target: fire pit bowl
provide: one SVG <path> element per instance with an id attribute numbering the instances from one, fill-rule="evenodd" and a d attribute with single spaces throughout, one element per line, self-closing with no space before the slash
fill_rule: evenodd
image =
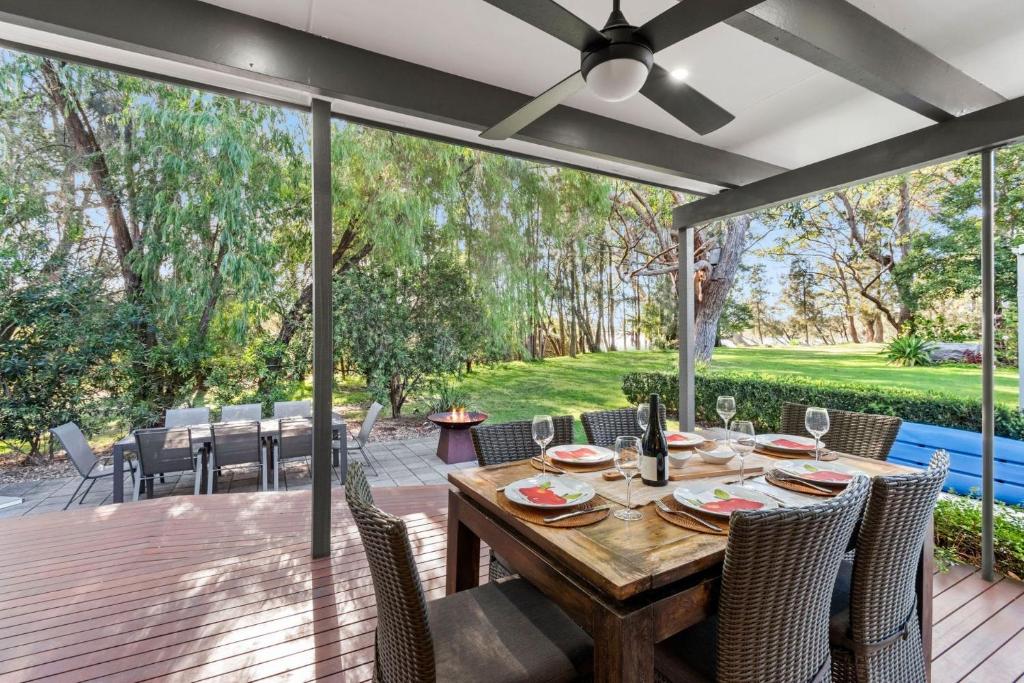
<path id="1" fill-rule="evenodd" d="M 440 434 L 437 451 L 437 457 L 447 464 L 472 461 L 476 459 L 469 428 L 483 423 L 489 416 L 482 412 L 459 410 L 445 412 L 435 413 L 427 416 L 428 420 L 440 428 Z"/>

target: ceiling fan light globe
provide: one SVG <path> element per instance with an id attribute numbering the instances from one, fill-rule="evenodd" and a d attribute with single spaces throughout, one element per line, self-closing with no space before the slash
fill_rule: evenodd
<path id="1" fill-rule="evenodd" d="M 649 65 L 635 59 L 624 57 L 603 62 L 593 67 L 586 76 L 587 86 L 595 95 L 604 100 L 612 102 L 623 101 L 638 93 L 646 81 L 649 73 Z"/>

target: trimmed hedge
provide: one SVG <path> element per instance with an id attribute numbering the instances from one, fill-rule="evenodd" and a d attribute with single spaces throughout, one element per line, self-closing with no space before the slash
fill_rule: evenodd
<path id="1" fill-rule="evenodd" d="M 759 431 L 775 431 L 779 429 L 781 406 L 785 401 L 862 412 L 900 416 L 902 420 L 978 432 L 981 424 L 981 399 L 963 398 L 945 394 L 815 380 L 806 378 L 723 371 L 698 371 L 695 378 L 697 420 L 701 423 L 714 425 L 720 422 L 715 409 L 716 398 L 721 395 L 732 395 L 736 397 L 739 418 L 752 420 Z M 629 373 L 623 377 L 623 392 L 631 403 L 638 403 L 652 393 L 659 393 L 670 413 L 678 413 L 678 381 L 676 373 Z M 1024 440 L 1024 416 L 1014 408 L 996 405 L 996 435 Z"/>

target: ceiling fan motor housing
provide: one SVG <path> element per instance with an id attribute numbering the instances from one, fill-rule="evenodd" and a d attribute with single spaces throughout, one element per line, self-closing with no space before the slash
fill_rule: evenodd
<path id="1" fill-rule="evenodd" d="M 609 42 L 584 51 L 581 58 L 581 73 L 590 88 L 597 96 L 609 101 L 621 101 L 635 95 L 643 85 L 654 63 L 654 54 L 650 47 L 637 38 L 635 27 L 624 24 L 606 26 L 602 33 Z"/>

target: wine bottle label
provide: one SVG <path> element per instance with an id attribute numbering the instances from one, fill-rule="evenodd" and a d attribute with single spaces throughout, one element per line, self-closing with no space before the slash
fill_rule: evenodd
<path id="1" fill-rule="evenodd" d="M 656 457 L 644 455 L 639 458 L 640 462 L 640 472 L 642 480 L 651 481 L 658 481 L 658 461 Z"/>

